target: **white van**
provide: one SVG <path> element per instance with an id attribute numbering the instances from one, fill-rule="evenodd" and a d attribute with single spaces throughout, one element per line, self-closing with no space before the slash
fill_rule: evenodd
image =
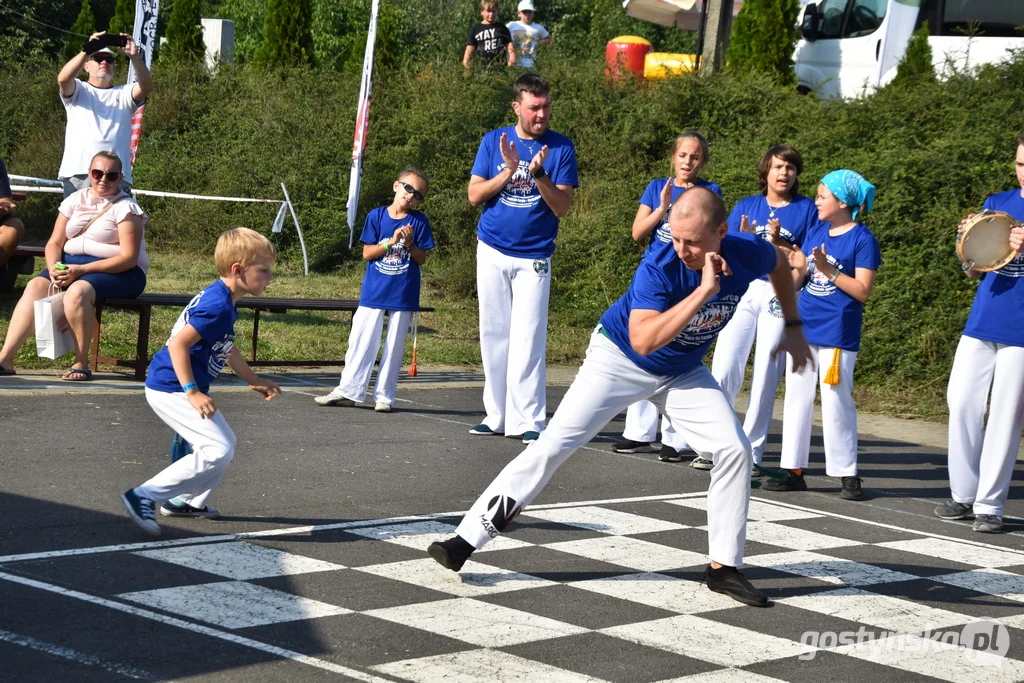
<path id="1" fill-rule="evenodd" d="M 1024 49 L 1024 35 L 1017 27 L 1024 27 L 1024 0 L 819 0 L 805 5 L 800 20 L 801 37 L 794 52 L 794 66 L 798 87 L 803 91 L 815 91 L 825 97 L 856 97 L 869 93 L 892 80 L 912 32 L 927 20 L 931 35 L 929 41 L 936 71 L 940 76 L 951 68 L 963 69 L 1010 58 L 1010 51 Z"/>

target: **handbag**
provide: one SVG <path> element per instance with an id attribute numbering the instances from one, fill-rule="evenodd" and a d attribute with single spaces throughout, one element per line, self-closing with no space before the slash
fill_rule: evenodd
<path id="1" fill-rule="evenodd" d="M 37 351 L 37 355 L 44 358 L 57 359 L 74 349 L 74 337 L 64 311 L 63 297 L 64 293 L 56 284 L 52 282 L 47 297 L 34 302 L 35 332 Z M 56 293 L 50 294 L 54 289 Z"/>

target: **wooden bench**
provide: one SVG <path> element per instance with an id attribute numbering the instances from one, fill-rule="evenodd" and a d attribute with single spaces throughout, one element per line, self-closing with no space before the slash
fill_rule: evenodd
<path id="1" fill-rule="evenodd" d="M 19 274 L 35 274 L 34 261 L 35 257 L 45 257 L 45 247 L 27 246 L 19 245 L 5 263 L 0 266 L 0 292 L 11 291 Z"/>
<path id="2" fill-rule="evenodd" d="M 93 339 L 91 369 L 95 372 L 100 362 L 110 365 L 133 367 L 135 380 L 144 381 L 150 359 L 148 354 L 150 337 L 151 310 L 155 306 L 170 306 L 183 309 L 192 299 L 194 295 L 184 294 L 144 294 L 132 299 L 109 299 L 95 308 L 97 322 Z M 289 360 L 259 361 L 256 356 L 261 312 L 286 313 L 290 310 L 339 311 L 354 313 L 358 306 L 358 300 L 288 298 L 278 297 L 244 297 L 237 302 L 236 308 L 253 310 L 252 350 L 248 361 L 251 366 L 305 366 L 344 365 L 344 360 Z M 101 332 L 101 317 L 103 308 L 113 308 L 137 311 L 140 317 L 135 359 L 117 359 L 99 355 L 99 343 Z M 420 307 L 418 311 L 425 312 L 433 311 L 433 307 Z"/>

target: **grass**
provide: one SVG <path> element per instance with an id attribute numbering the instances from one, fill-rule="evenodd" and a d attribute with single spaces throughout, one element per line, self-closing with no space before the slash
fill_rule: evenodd
<path id="1" fill-rule="evenodd" d="M 421 303 L 437 310 L 420 315 L 418 365 L 479 366 L 478 310 L 473 300 L 445 295 L 443 268 L 433 268 L 429 261 L 424 270 Z M 297 312 L 274 314 L 263 312 L 261 318 L 258 357 L 263 360 L 343 359 L 347 346 L 350 314 L 338 312 Z M 859 385 L 854 391 L 859 410 L 901 418 L 946 421 L 944 385 L 927 388 Z M 365 266 L 355 262 L 336 273 L 302 275 L 301 263 L 282 261 L 275 266 L 275 278 L 266 294 L 274 296 L 357 299 Z M 146 291 L 164 293 L 195 293 L 217 278 L 212 259 L 182 252 L 159 251 L 150 253 L 151 264 Z M 595 320 L 584 324 L 569 321 L 552 306 L 548 335 L 547 357 L 550 364 L 579 365 Z M 138 315 L 113 309 L 104 313 L 101 355 L 119 358 L 133 357 L 138 328 Z M 161 349 L 180 311 L 169 307 L 156 307 L 152 313 L 150 355 Z M 55 361 L 38 358 L 31 338 L 20 350 L 16 366 L 23 368 L 69 368 L 71 355 Z M 20 276 L 16 291 L 0 294 L 0 333 L 6 334 L 6 324 L 28 276 Z M 236 328 L 238 345 L 247 355 L 251 347 L 252 312 L 242 310 Z M 411 361 L 412 337 L 406 340 L 406 362 Z M 37 271 L 43 268 L 42 259 L 37 259 Z"/>

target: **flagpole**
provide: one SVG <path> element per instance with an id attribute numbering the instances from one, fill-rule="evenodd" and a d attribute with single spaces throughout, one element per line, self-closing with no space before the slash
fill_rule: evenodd
<path id="1" fill-rule="evenodd" d="M 133 39 L 138 47 L 142 52 L 147 68 L 151 68 L 153 52 L 156 42 L 157 21 L 159 8 L 159 0 L 136 0 L 135 21 L 133 31 Z M 131 153 L 130 164 L 134 165 L 141 132 L 142 121 L 145 105 L 138 108 L 132 116 L 130 149 Z M 127 84 L 132 85 L 138 79 L 133 65 L 129 59 L 129 67 Z"/>
<path id="2" fill-rule="evenodd" d="M 372 78 L 375 42 L 379 4 L 379 0 L 373 0 L 366 44 L 355 127 L 347 207 L 347 220 L 350 231 L 349 248 L 353 247 L 354 230 L 358 207 L 364 152 L 365 152 L 372 92 Z"/>

